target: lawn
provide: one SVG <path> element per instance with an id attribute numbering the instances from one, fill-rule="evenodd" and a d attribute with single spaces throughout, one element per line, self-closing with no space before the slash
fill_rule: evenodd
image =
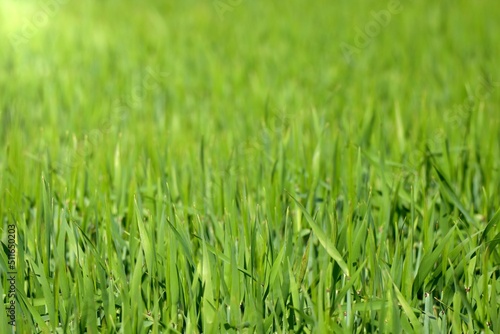
<path id="1" fill-rule="evenodd" d="M 500 19 L 500 2 L 491 0 L 336 1 L 190 0 L 176 1 L 0 0 L 0 288 L 5 310 L 0 313 L 0 333 L 500 333 Z"/>

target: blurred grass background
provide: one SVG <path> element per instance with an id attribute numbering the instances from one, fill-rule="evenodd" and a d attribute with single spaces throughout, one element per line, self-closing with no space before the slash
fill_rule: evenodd
<path id="1" fill-rule="evenodd" d="M 440 146 L 446 137 L 453 146 L 463 146 L 468 114 L 472 116 L 472 131 L 479 131 L 475 145 L 481 145 L 490 159 L 496 154 L 492 145 L 498 145 L 498 114 L 494 108 L 498 103 L 498 68 L 495 64 L 499 49 L 496 36 L 498 5 L 492 1 L 481 1 L 472 5 L 465 1 L 432 3 L 425 1 L 401 2 L 402 12 L 392 17 L 388 25 L 355 55 L 352 63 L 346 62 L 339 45 L 343 42 L 354 45 L 358 27 L 363 29 L 373 13 L 387 8 L 389 3 L 377 1 L 330 2 L 320 1 L 306 5 L 296 0 L 285 4 L 254 1 L 229 2 L 221 17 L 220 3 L 207 1 L 161 2 L 114 1 L 46 2 L 4 0 L 2 4 L 2 33 L 0 61 L 3 69 L 0 76 L 3 144 L 9 138 L 23 148 L 23 158 L 10 161 L 34 169 L 36 158 L 51 152 L 55 162 L 64 159 L 64 149 L 75 150 L 92 131 L 107 134 L 96 140 L 107 149 L 101 150 L 90 144 L 93 153 L 109 158 L 120 140 L 126 149 L 169 150 L 177 159 L 194 152 L 203 137 L 209 150 L 213 145 L 220 157 L 228 157 L 235 148 L 247 150 L 262 146 L 263 127 L 274 128 L 292 122 L 301 128 L 303 146 L 314 146 L 316 137 L 308 129 L 312 112 L 320 115 L 335 137 L 346 138 L 346 142 L 376 151 L 385 150 L 395 160 L 408 159 L 427 144 Z M 488 90 L 481 90 L 485 82 L 491 82 Z M 473 102 L 473 112 L 465 110 Z"/>

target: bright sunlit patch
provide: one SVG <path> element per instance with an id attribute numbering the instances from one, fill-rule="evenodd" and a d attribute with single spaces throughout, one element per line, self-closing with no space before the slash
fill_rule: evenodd
<path id="1" fill-rule="evenodd" d="M 50 25 L 61 9 L 68 1 L 66 0 L 45 0 L 41 2 L 31 1 L 19 1 L 5 0 L 0 5 L 0 16 L 1 20 L 0 29 L 7 37 L 8 42 L 15 48 L 27 43 L 35 36 Z"/>
<path id="2" fill-rule="evenodd" d="M 35 13 L 38 7 L 36 1 L 30 1 L 32 0 L 24 1 L 4 0 L 0 2 L 0 29 L 8 33 L 14 33 L 18 31 L 22 30 L 23 26 L 27 25 L 32 20 Z"/>

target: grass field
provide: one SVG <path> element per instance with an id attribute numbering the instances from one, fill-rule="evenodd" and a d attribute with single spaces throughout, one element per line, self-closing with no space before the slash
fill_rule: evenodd
<path id="1" fill-rule="evenodd" d="M 272 1 L 228 0 L 138 1 L 0 0 L 0 225 L 2 248 L 0 253 L 1 293 L 6 311 L 0 312 L 0 333 L 375 333 L 500 333 L 500 35 L 500 1 Z"/>

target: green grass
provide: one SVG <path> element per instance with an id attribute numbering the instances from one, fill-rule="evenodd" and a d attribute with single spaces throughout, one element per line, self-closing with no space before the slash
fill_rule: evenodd
<path id="1" fill-rule="evenodd" d="M 2 302 L 8 308 L 8 225 L 16 224 L 16 329 L 18 333 L 345 333 L 500 333 L 500 130 L 499 3 L 494 1 L 401 1 L 401 10 L 347 60 L 340 45 L 355 45 L 360 31 L 390 4 L 384 1 L 209 1 L 22 1 L 2 0 L 0 7 L 0 220 L 2 248 L 0 262 Z M 14 332 L 5 311 L 0 312 L 0 333 Z"/>

